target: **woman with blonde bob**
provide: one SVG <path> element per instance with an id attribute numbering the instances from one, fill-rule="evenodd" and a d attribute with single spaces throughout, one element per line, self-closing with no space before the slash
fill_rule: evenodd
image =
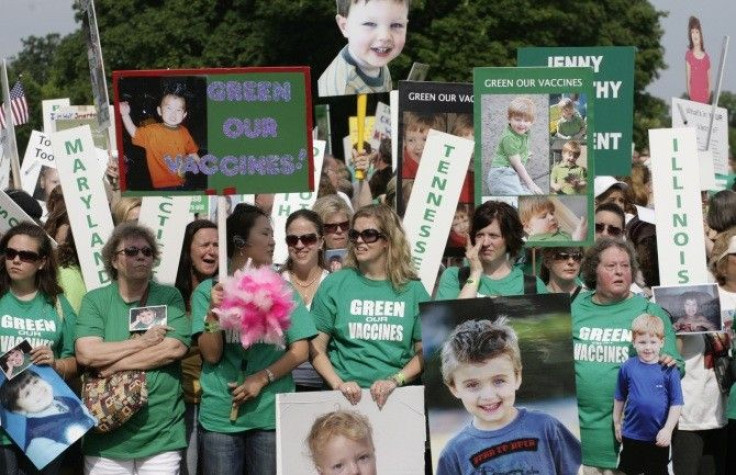
<path id="1" fill-rule="evenodd" d="M 397 215 L 389 206 L 381 204 L 363 207 L 355 213 L 348 236 L 349 241 L 345 267 L 324 279 L 313 300 L 312 312 L 319 335 L 311 342 L 311 353 L 314 367 L 332 389 L 339 390 L 354 405 L 361 400 L 362 388 L 370 388 L 371 396 L 381 409 L 394 389 L 418 377 L 422 371 L 421 332 L 418 316 L 420 303 L 430 298 L 413 269 L 409 246 Z"/>

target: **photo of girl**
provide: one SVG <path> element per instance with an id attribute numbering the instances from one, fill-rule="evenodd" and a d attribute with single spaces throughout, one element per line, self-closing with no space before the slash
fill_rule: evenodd
<path id="1" fill-rule="evenodd" d="M 685 56 L 686 68 L 686 80 L 687 94 L 691 101 L 708 104 L 710 102 L 711 88 L 711 67 L 710 58 L 705 49 L 702 29 L 700 21 L 696 16 L 690 16 L 688 23 L 688 37 L 689 45 Z"/>

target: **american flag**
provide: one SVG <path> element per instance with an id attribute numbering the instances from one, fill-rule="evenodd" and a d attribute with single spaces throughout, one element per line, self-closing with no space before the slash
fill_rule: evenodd
<path id="1" fill-rule="evenodd" d="M 12 118 L 13 124 L 17 126 L 27 123 L 29 119 L 29 111 L 23 87 L 19 80 L 18 80 L 10 91 L 10 98 Z M 4 108 L 0 108 L 3 111 L 0 114 L 0 128 L 5 128 L 6 125 L 5 118 Z"/>

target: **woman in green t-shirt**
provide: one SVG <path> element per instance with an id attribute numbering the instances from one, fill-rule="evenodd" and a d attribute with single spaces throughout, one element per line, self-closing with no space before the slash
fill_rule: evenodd
<path id="1" fill-rule="evenodd" d="M 4 265 L 0 265 L 0 315 L 4 315 L 0 329 L 0 353 L 5 353 L 26 339 L 31 342 L 32 349 L 30 355 L 33 363 L 39 365 L 51 365 L 65 380 L 76 376 L 77 366 L 74 356 L 74 328 L 76 317 L 71 307 L 62 294 L 62 290 L 57 281 L 56 262 L 50 238 L 38 225 L 28 222 L 22 222 L 9 230 L 0 240 L 0 252 L 3 256 Z M 0 429 L 0 466 L 7 475 L 40 473 L 20 449 L 10 441 L 5 429 Z M 62 457 L 46 467 L 43 473 L 56 474 L 61 467 Z M 0 381 L 4 384 L 5 378 L 0 376 Z M 58 308 L 63 308 L 60 316 Z M 32 326 L 34 331 L 27 330 Z"/>

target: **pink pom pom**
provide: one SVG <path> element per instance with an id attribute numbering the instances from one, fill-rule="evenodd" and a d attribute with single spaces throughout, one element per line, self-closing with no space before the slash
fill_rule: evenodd
<path id="1" fill-rule="evenodd" d="M 213 310 L 219 317 L 222 328 L 239 331 L 242 347 L 247 348 L 258 342 L 273 344 L 283 348 L 285 344 L 284 332 L 289 328 L 291 321 L 291 313 L 295 307 L 291 288 L 281 276 L 266 266 L 255 269 L 251 268 L 237 271 L 223 282 L 223 301 L 220 307 Z"/>

